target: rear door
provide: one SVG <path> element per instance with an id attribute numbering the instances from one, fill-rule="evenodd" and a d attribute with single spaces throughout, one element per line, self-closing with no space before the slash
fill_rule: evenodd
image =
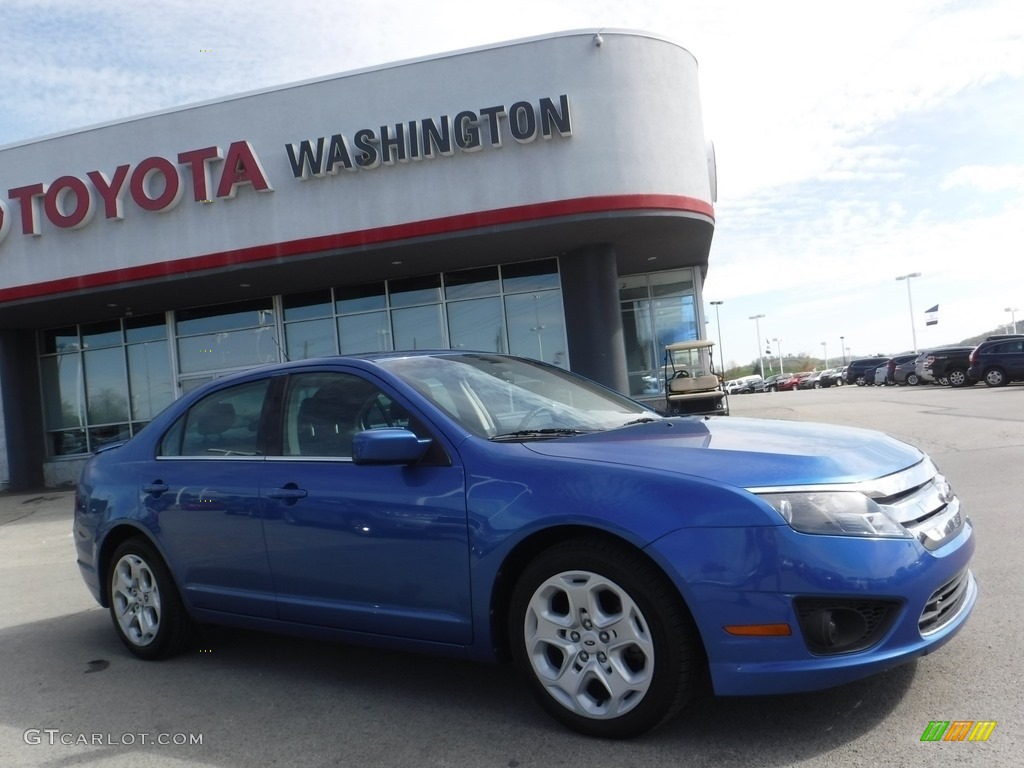
<path id="1" fill-rule="evenodd" d="M 270 381 L 269 377 L 220 389 L 199 400 L 173 424 L 161 441 L 157 457 L 143 469 L 141 492 L 142 503 L 188 602 L 197 608 L 270 618 L 277 615 L 259 511 L 259 481 L 264 457 L 260 441 L 260 427 Z"/>

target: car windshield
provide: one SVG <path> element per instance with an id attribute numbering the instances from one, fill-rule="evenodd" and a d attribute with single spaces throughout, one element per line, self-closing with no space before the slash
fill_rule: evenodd
<path id="1" fill-rule="evenodd" d="M 647 407 L 594 383 L 555 367 L 522 359 L 498 355 L 465 353 L 448 355 L 412 356 L 379 360 L 380 365 L 402 379 L 463 427 L 479 436 L 494 439 L 539 439 L 602 431 L 662 417 Z"/>

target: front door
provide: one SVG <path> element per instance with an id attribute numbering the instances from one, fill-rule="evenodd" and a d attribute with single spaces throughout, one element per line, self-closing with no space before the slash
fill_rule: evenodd
<path id="1" fill-rule="evenodd" d="M 471 642 L 468 541 L 464 473 L 460 464 L 438 445 L 416 466 L 359 466 L 351 461 L 352 438 L 357 431 L 383 426 L 405 426 L 423 437 L 433 437 L 409 411 L 377 385 L 356 373 L 310 372 L 291 376 L 282 402 L 281 453 L 263 463 L 262 491 L 265 535 L 281 620 L 381 635 L 460 644 Z"/>

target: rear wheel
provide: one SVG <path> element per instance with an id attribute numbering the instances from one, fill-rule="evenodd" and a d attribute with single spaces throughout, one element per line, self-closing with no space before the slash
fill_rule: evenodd
<path id="1" fill-rule="evenodd" d="M 948 372 L 947 377 L 949 385 L 954 388 L 964 387 L 970 383 L 965 370 L 961 369 L 953 369 Z"/>
<path id="2" fill-rule="evenodd" d="M 678 712 L 694 689 L 698 643 L 692 621 L 673 586 L 656 567 L 639 553 L 623 545 L 592 539 L 566 541 L 542 553 L 526 568 L 513 593 L 510 609 L 510 643 L 514 659 L 542 706 L 554 719 L 583 734 L 609 738 L 631 738 L 651 729 Z"/>
<path id="3" fill-rule="evenodd" d="M 989 368 L 984 375 L 984 380 L 987 386 L 992 387 L 999 387 L 1004 386 L 1007 382 L 1006 376 L 1003 370 L 998 368 Z"/>
<path id="4" fill-rule="evenodd" d="M 184 649 L 192 639 L 193 625 L 185 609 L 170 573 L 160 556 L 149 542 L 141 538 L 131 538 L 122 543 L 115 551 L 110 561 L 109 578 L 109 610 L 116 630 L 123 643 L 135 655 L 148 661 L 175 655 Z"/>
<path id="5" fill-rule="evenodd" d="M 916 373 L 909 373 L 906 378 L 906 384 L 910 386 L 915 386 L 919 384 L 920 380 Z"/>

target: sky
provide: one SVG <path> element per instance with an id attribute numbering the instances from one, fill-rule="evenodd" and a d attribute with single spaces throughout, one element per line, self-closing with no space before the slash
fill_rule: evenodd
<path id="1" fill-rule="evenodd" d="M 705 137 L 715 145 L 718 173 L 715 231 L 704 292 L 708 338 L 720 341 L 726 364 L 753 362 L 771 341 L 772 354 L 825 356 L 835 365 L 848 347 L 848 355 L 889 354 L 958 341 L 1024 319 L 1024 9 L 1018 0 L 864 0 L 854 3 L 790 0 L 570 0 L 485 4 L 430 0 L 335 0 L 219 0 L 215 4 L 176 0 L 97 3 L 92 0 L 0 0 L 0 146 L 144 113 L 385 63 L 564 30 L 599 28 L 636 29 L 655 33 L 686 47 L 698 60 Z M 925 311 L 938 304 L 938 324 L 926 325 Z"/>

